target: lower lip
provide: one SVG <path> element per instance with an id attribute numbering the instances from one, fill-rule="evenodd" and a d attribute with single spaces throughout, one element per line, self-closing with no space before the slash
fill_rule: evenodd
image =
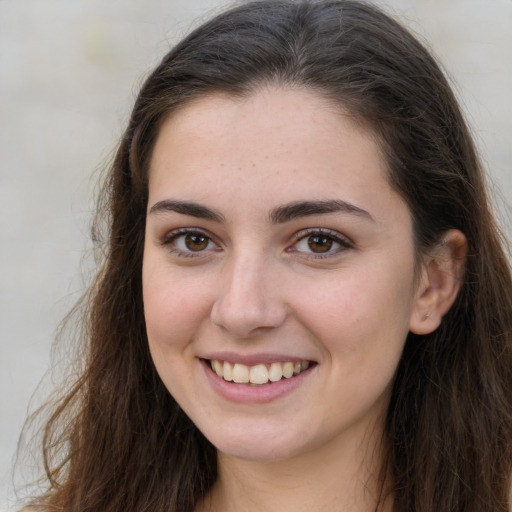
<path id="1" fill-rule="evenodd" d="M 208 361 L 202 360 L 201 362 L 207 378 L 216 392 L 224 398 L 230 401 L 240 403 L 250 403 L 261 404 L 270 402 L 276 400 L 289 393 L 301 386 L 306 378 L 310 376 L 316 365 L 313 366 L 290 378 L 283 378 L 276 382 L 272 382 L 262 385 L 255 385 L 229 382 L 218 376 L 212 369 Z"/>

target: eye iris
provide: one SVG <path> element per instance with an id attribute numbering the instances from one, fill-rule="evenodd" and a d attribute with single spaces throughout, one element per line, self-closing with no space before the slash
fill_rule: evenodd
<path id="1" fill-rule="evenodd" d="M 208 237 L 197 234 L 188 234 L 185 238 L 185 244 L 187 248 L 191 251 L 200 251 L 206 249 L 209 241 Z"/>
<path id="2" fill-rule="evenodd" d="M 323 253 L 327 252 L 332 248 L 333 244 L 333 240 L 325 236 L 316 235 L 309 237 L 308 241 L 308 245 L 310 249 L 314 252 L 319 253 Z"/>

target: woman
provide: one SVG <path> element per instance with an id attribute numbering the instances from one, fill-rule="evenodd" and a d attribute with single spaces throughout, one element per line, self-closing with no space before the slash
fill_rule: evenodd
<path id="1" fill-rule="evenodd" d="M 44 442 L 48 489 L 34 505 L 41 510 L 89 511 L 249 511 L 256 510 L 509 511 L 512 433 L 512 282 L 503 242 L 490 212 L 481 170 L 471 137 L 447 81 L 429 54 L 405 29 L 373 6 L 354 1 L 295 2 L 270 0 L 243 4 L 204 24 L 170 52 L 143 85 L 108 177 L 99 213 L 108 215 L 109 231 L 105 262 L 85 302 L 84 368 L 57 405 L 46 427 Z"/>

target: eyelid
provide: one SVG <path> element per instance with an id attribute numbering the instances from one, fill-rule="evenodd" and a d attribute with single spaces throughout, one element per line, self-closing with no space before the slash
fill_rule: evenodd
<path id="1" fill-rule="evenodd" d="M 306 236 L 314 234 L 320 234 L 328 236 L 339 242 L 351 245 L 355 245 L 352 239 L 346 235 L 341 233 L 338 231 L 329 228 L 317 227 L 311 228 L 306 228 L 299 231 L 294 234 L 293 237 L 296 241 L 305 237 Z"/>
<path id="2" fill-rule="evenodd" d="M 178 228 L 170 231 L 165 234 L 160 241 L 160 245 L 168 248 L 170 252 L 179 256 L 190 257 L 199 257 L 204 256 L 212 251 L 206 249 L 202 251 L 183 251 L 172 245 L 175 240 L 181 236 L 192 235 L 200 235 L 207 238 L 220 249 L 221 245 L 211 233 L 203 228 L 193 227 L 187 227 L 185 228 Z"/>
<path id="3" fill-rule="evenodd" d="M 292 235 L 293 243 L 286 250 L 286 252 L 297 253 L 304 257 L 314 259 L 322 259 L 336 256 L 345 251 L 355 247 L 354 242 L 347 236 L 329 228 L 320 228 L 316 227 L 303 229 L 297 232 Z M 178 237 L 189 235 L 199 235 L 208 238 L 210 242 L 216 246 L 215 251 L 222 248 L 221 244 L 214 235 L 204 228 L 192 227 L 185 227 L 171 230 L 164 235 L 160 241 L 161 245 L 167 247 L 170 252 L 179 256 L 186 257 L 204 257 L 211 253 L 213 249 L 206 249 L 198 251 L 184 251 L 174 246 L 173 243 Z M 328 237 L 340 246 L 335 250 L 322 253 L 309 252 L 296 249 L 296 244 L 304 239 L 315 235 L 320 235 Z"/>
<path id="4" fill-rule="evenodd" d="M 303 253 L 307 258 L 321 259 L 335 256 L 346 250 L 355 248 L 354 242 L 348 237 L 334 230 L 327 228 L 307 228 L 297 232 L 293 236 L 293 245 L 286 251 L 291 252 Z M 305 252 L 294 249 L 297 243 L 306 238 L 315 235 L 320 235 L 328 237 L 341 246 L 337 250 L 324 253 Z"/>

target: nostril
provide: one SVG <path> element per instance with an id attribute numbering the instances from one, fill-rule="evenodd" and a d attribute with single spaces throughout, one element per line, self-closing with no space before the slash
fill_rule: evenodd
<path id="1" fill-rule="evenodd" d="M 211 311 L 210 318 L 213 324 L 229 333 L 237 338 L 245 338 L 250 337 L 264 330 L 272 329 L 278 327 L 283 323 L 286 316 L 286 312 L 284 306 L 272 301 L 235 301 L 228 297 L 223 297 L 216 301 L 213 306 Z"/>

